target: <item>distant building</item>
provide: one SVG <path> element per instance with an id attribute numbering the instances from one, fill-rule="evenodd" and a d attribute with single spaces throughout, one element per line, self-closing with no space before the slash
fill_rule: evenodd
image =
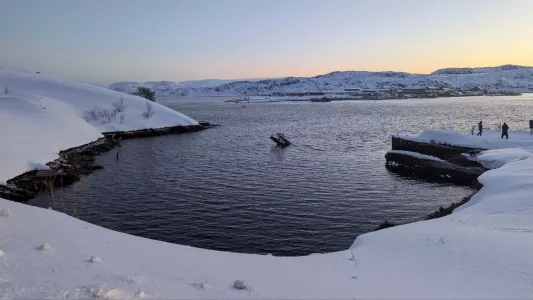
<path id="1" fill-rule="evenodd" d="M 371 93 L 369 94 L 376 93 L 390 93 L 391 91 L 391 89 L 389 88 L 377 88 L 375 89 L 362 89 L 361 92 L 364 93 Z"/>
<path id="2" fill-rule="evenodd" d="M 408 94 L 413 95 L 417 95 L 426 94 L 427 92 L 426 88 L 416 87 L 418 88 L 404 88 L 402 91 L 404 95 Z"/>
<path id="3" fill-rule="evenodd" d="M 288 92 L 286 93 L 281 93 L 282 95 L 289 96 L 311 96 L 324 95 L 324 92 Z"/>

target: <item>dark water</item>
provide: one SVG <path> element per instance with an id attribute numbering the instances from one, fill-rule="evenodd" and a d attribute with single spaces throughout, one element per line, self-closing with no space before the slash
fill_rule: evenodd
<path id="1" fill-rule="evenodd" d="M 482 118 L 487 128 L 506 120 L 513 129 L 527 126 L 528 112 L 532 109 L 531 101 L 523 98 L 478 98 L 320 103 L 273 103 L 240 105 L 217 101 L 169 102 L 165 104 L 198 120 L 220 123 L 220 127 L 196 133 L 126 141 L 120 149 L 120 161 L 115 160 L 115 150 L 99 158 L 106 170 L 97 172 L 74 185 L 56 192 L 55 202 L 59 209 L 101 226 L 132 234 L 165 241 L 212 249 L 251 253 L 271 253 L 275 255 L 296 255 L 343 250 L 349 247 L 356 235 L 370 231 L 385 220 L 401 223 L 419 220 L 442 205 L 448 205 L 472 193 L 471 189 L 443 183 L 434 183 L 402 177 L 388 172 L 384 165 L 384 155 L 390 148 L 390 134 L 405 132 L 418 132 L 425 129 L 447 127 L 467 131 Z M 295 145 L 283 149 L 275 148 L 267 136 L 276 132 L 284 132 Z M 48 206 L 48 198 L 44 195 L 30 204 Z"/>

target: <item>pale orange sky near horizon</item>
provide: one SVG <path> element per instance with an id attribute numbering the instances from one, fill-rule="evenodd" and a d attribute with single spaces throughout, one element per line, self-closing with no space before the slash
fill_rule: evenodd
<path id="1" fill-rule="evenodd" d="M 231 79 L 299 76 L 311 76 L 346 70 L 377 71 L 400 71 L 414 73 L 429 73 L 441 68 L 454 67 L 478 67 L 514 64 L 533 66 L 533 0 L 263 0 L 113 0 L 72 1 L 64 0 L 35 1 L 31 0 L 2 0 L 0 4 L 0 11 L 9 11 L 0 21 L 0 28 L 11 28 L 0 32 L 0 67 L 14 68 L 45 72 L 72 79 L 92 83 L 107 83 L 121 81 L 154 81 L 163 80 L 178 81 L 200 79 Z"/>

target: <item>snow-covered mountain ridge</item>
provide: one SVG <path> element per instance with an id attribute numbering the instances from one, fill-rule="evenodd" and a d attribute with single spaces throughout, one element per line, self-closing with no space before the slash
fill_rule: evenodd
<path id="1" fill-rule="evenodd" d="M 110 84 L 109 89 L 120 89 L 126 92 L 133 92 L 137 86 L 145 86 L 154 89 L 158 97 L 179 97 L 212 96 L 264 95 L 278 93 L 313 91 L 334 91 L 346 88 L 357 88 L 370 89 L 420 87 L 430 86 L 460 90 L 469 90 L 475 87 L 482 89 L 493 90 L 503 89 L 524 92 L 533 91 L 533 67 L 513 65 L 504 65 L 496 67 L 461 68 L 450 68 L 440 69 L 429 74 L 416 74 L 388 71 L 380 72 L 358 71 L 339 71 L 313 77 L 289 77 L 277 79 L 268 79 L 256 81 L 236 81 L 213 86 L 179 83 L 166 81 L 156 82 L 123 82 Z"/>

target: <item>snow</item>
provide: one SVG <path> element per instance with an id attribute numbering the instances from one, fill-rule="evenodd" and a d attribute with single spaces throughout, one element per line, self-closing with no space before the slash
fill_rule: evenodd
<path id="1" fill-rule="evenodd" d="M 509 131 L 509 139 L 501 139 L 501 132 L 499 131 L 484 130 L 482 136 L 461 133 L 450 130 L 428 130 L 418 134 L 402 134 L 395 136 L 414 141 L 423 142 L 430 142 L 482 149 L 491 149 L 512 148 L 521 147 L 525 148 L 529 147 L 533 147 L 533 135 L 531 135 L 529 131 Z"/>
<path id="2" fill-rule="evenodd" d="M 178 125 L 197 125 L 196 121 L 182 114 L 164 106 L 153 103 L 154 118 L 144 119 L 141 114 L 146 110 L 146 99 L 96 86 L 66 80 L 53 77 L 47 75 L 0 69 L 0 87 L 5 86 L 9 89 L 9 95 L 17 95 L 50 98 L 71 109 L 78 118 L 83 118 L 86 112 L 98 108 L 113 110 L 113 103 L 123 97 L 126 108 L 124 112 L 118 115 L 125 114 L 123 123 L 117 118 L 107 122 L 103 119 L 95 121 L 91 120 L 90 124 L 101 132 L 125 131 L 149 128 L 159 128 Z M 43 109 L 52 109 L 55 107 L 48 107 L 49 102 L 40 103 Z"/>
<path id="3" fill-rule="evenodd" d="M 11 216 L 11 211 L 9 209 L 5 208 L 3 209 L 1 209 L 0 212 L 0 217 L 7 217 Z"/>
<path id="4" fill-rule="evenodd" d="M 6 94 L 8 95 L 0 95 L 0 136 L 3 142 L 0 148 L 0 182 L 5 182 L 9 179 L 30 170 L 43 169 L 43 164 L 56 159 L 60 150 L 71 148 L 93 141 L 102 136 L 99 130 L 77 116 L 71 107 L 55 99 L 44 97 L 25 95 Z"/>
<path id="5" fill-rule="evenodd" d="M 128 92 L 132 91 L 138 86 L 144 86 L 152 88 L 162 97 L 192 97 L 215 96 L 262 95 L 277 93 L 312 91 L 338 91 L 347 88 L 377 89 L 394 88 L 430 87 L 460 89 L 469 94 L 474 94 L 469 90 L 475 87 L 492 91 L 497 91 L 501 89 L 520 92 L 533 92 L 533 67 L 505 65 L 497 67 L 465 68 L 452 68 L 438 70 L 430 74 L 413 74 L 401 72 L 377 72 L 355 71 L 334 72 L 309 78 L 301 77 L 291 77 L 274 79 L 254 80 L 244 80 L 228 82 L 219 81 L 219 85 L 210 85 L 171 82 L 167 81 L 155 82 L 134 82 L 112 83 L 110 87 L 123 89 Z"/>
<path id="6" fill-rule="evenodd" d="M 443 160 L 437 157 L 422 154 L 415 152 L 400 150 L 392 150 L 388 152 L 390 153 L 394 153 L 407 155 L 418 158 L 422 159 L 438 161 L 443 161 Z"/>
<path id="7" fill-rule="evenodd" d="M 59 151 L 85 144 L 102 137 L 103 132 L 144 129 L 180 125 L 193 125 L 198 123 L 185 115 L 153 102 L 154 117 L 147 119 L 141 115 L 146 109 L 146 100 L 139 97 L 116 92 L 108 89 L 27 72 L 0 69 L 0 87 L 3 94 L 4 86 L 8 87 L 9 93 L 0 95 L 0 136 L 4 142 L 0 148 L 0 183 L 4 183 L 9 179 L 30 170 L 42 170 L 48 168 L 43 164 L 57 159 Z M 125 116 L 122 124 L 119 116 L 109 122 L 103 119 L 87 121 L 83 118 L 87 111 L 97 108 L 111 111 L 114 103 L 122 97 L 126 107 L 123 113 Z"/>
<path id="8" fill-rule="evenodd" d="M 347 299 L 360 298 L 383 299 L 476 299 L 530 298 L 533 293 L 533 202 L 533 158 L 527 156 L 533 140 L 518 132 L 510 132 L 510 140 L 499 140 L 490 132 L 482 138 L 462 135 L 450 132 L 431 132 L 411 137 L 488 146 L 500 151 L 489 150 L 479 156 L 480 160 L 503 165 L 487 172 L 478 178 L 484 186 L 470 201 L 446 217 L 398 226 L 358 236 L 349 250 L 298 257 L 281 257 L 223 252 L 161 242 L 112 231 L 74 218 L 59 212 L 0 199 L 0 211 L 9 213 L 7 217 L 0 217 L 0 299 L 175 299 L 260 299 Z M 101 131 L 124 128 L 141 128 L 155 124 L 191 124 L 195 121 L 158 107 L 153 121 L 138 117 L 123 124 L 105 124 L 87 123 L 81 117 L 84 110 L 95 105 L 107 105 L 121 94 L 95 87 L 53 79 L 39 75 L 1 71 L 0 85 L 9 80 L 10 93 L 0 97 L 0 138 L 5 142 L 0 149 L 0 181 L 13 177 L 31 167 L 37 167 L 56 157 L 58 150 L 86 143 L 101 136 Z M 123 96 L 130 110 L 139 112 L 144 103 L 142 99 Z"/>
<path id="9" fill-rule="evenodd" d="M 39 245 L 39 250 L 44 251 L 48 251 L 52 250 L 52 247 L 49 245 L 51 244 L 46 243 L 42 244 L 40 247 Z"/>
<path id="10" fill-rule="evenodd" d="M 240 280 L 236 280 L 233 284 L 234 288 L 240 290 L 249 290 L 251 289 L 245 281 Z"/>
<path id="11" fill-rule="evenodd" d="M 499 168 L 506 164 L 510 162 L 524 160 L 533 156 L 532 151 L 522 148 L 508 148 L 506 149 L 496 149 L 484 151 L 476 156 L 476 160 L 485 167 L 489 169 L 494 169 Z"/>
<path id="12" fill-rule="evenodd" d="M 463 153 L 460 155 L 467 159 L 471 161 L 476 161 L 476 162 L 478 161 L 476 155 L 474 154 L 467 153 Z"/>
<path id="13" fill-rule="evenodd" d="M 92 256 L 89 260 L 90 262 L 95 263 L 100 263 L 103 261 L 97 256 Z"/>

